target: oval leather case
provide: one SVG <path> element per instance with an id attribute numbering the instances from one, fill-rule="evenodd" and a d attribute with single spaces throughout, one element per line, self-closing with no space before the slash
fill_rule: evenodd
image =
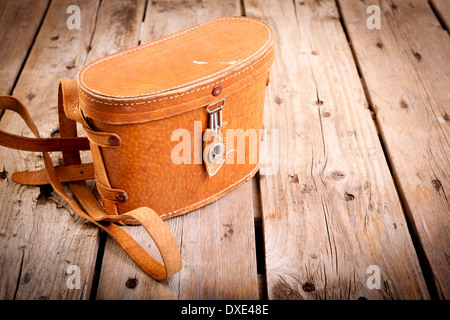
<path id="1" fill-rule="evenodd" d="M 118 214 L 143 206 L 152 208 L 164 219 L 185 213 L 214 201 L 250 178 L 259 168 L 259 131 L 262 127 L 264 99 L 269 67 L 273 61 L 274 36 L 272 30 L 260 21 L 243 17 L 226 17 L 213 20 L 147 44 L 94 61 L 81 70 L 78 77 L 79 98 L 81 110 L 91 133 L 114 134 L 118 137 L 116 143 L 109 144 L 90 139 L 93 155 L 98 189 L 107 213 Z M 210 118 L 220 118 L 222 126 L 217 126 L 225 147 L 217 163 L 211 163 L 203 156 L 206 139 L 205 131 L 211 131 Z M 210 110 L 222 107 L 212 115 L 207 111 L 208 105 Z"/>
<path id="2" fill-rule="evenodd" d="M 259 150 L 264 108 L 265 88 L 269 80 L 269 69 L 274 59 L 274 34 L 270 27 L 261 21 L 244 17 L 224 17 L 207 22 L 143 45 L 102 58 L 87 65 L 79 73 L 77 79 L 61 81 L 58 93 L 58 106 L 60 138 L 42 139 L 24 104 L 12 96 L 0 96 L 0 107 L 19 113 L 36 137 L 32 139 L 0 131 L 0 145 L 30 151 L 42 151 L 46 169 L 35 172 L 15 172 L 12 177 L 13 181 L 29 185 L 50 184 L 72 207 L 76 213 L 106 231 L 148 275 L 158 280 L 165 280 L 181 269 L 181 257 L 175 240 L 163 220 L 188 212 L 212 202 L 251 178 L 259 168 Z M 162 263 L 151 257 L 119 224 L 140 224 L 147 230 L 160 251 Z M 54 168 L 48 152 L 62 151 L 64 167 Z M 81 164 L 79 151 L 88 149 L 92 152 L 93 164 Z M 85 182 L 94 178 L 101 198 L 101 206 Z M 76 122 L 81 123 L 88 138 L 78 138 Z M 76 200 L 67 193 L 61 183 L 67 183 Z"/>

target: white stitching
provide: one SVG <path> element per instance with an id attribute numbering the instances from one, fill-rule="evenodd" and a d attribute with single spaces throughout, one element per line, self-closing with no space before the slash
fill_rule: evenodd
<path id="1" fill-rule="evenodd" d="M 117 57 L 123 55 L 136 51 L 140 50 L 145 48 L 179 36 L 193 30 L 209 23 L 215 22 L 223 20 L 247 20 L 261 25 L 266 28 L 270 35 L 272 34 L 271 30 L 264 24 L 256 20 L 240 17 L 233 18 L 227 17 L 229 18 L 221 18 L 209 21 L 196 26 L 179 33 L 173 34 L 173 35 L 155 42 L 151 42 L 146 45 L 138 47 L 109 56 L 99 60 L 86 67 L 82 72 L 80 76 L 81 82 L 85 88 L 93 92 L 106 96 L 111 97 L 128 98 L 132 98 L 139 97 L 151 94 L 156 94 L 160 93 L 164 91 L 153 92 L 149 93 L 131 96 L 119 96 L 121 95 L 113 96 L 107 95 L 89 87 L 84 81 L 84 75 L 87 70 L 96 65 L 100 63 Z M 229 69 L 234 68 L 231 66 L 215 73 L 192 81 L 182 85 L 170 89 L 175 89 L 183 87 L 195 82 L 205 79 L 224 72 Z M 257 51 L 253 54 L 242 61 L 250 60 L 254 56 L 259 54 L 267 45 L 271 37 L 270 36 L 266 43 Z M 241 70 L 238 74 L 244 70 Z M 124 105 L 129 105 L 127 104 L 121 104 Z M 255 63 L 251 64 L 254 65 Z"/>
<path id="2" fill-rule="evenodd" d="M 207 201 L 212 198 L 219 194 L 224 192 L 238 184 L 250 177 L 259 169 L 259 161 L 258 163 L 254 169 L 247 175 L 238 181 L 224 189 L 204 199 L 195 203 L 180 209 L 173 211 L 169 213 L 160 215 L 160 217 L 164 217 L 168 215 L 170 216 L 171 215 L 183 210 L 187 209 L 203 202 Z"/>
<path id="3" fill-rule="evenodd" d="M 203 90 L 207 88 L 218 84 L 240 74 L 241 73 L 251 68 L 256 64 L 265 58 L 273 49 L 273 48 L 259 59 L 252 64 L 243 69 L 238 72 L 227 77 L 217 82 L 189 91 L 176 95 L 163 98 L 139 102 L 127 103 L 110 103 L 94 99 L 90 97 L 81 90 L 78 91 L 89 100 L 93 102 L 107 105 L 122 106 L 126 106 L 146 104 L 177 98 L 191 93 Z"/>

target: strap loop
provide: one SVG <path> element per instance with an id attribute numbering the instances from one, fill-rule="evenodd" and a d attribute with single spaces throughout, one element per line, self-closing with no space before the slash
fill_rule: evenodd
<path id="1" fill-rule="evenodd" d="M 121 189 L 117 189 L 111 188 L 108 187 L 103 184 L 96 178 L 96 183 L 97 189 L 99 193 L 103 198 L 116 203 L 123 203 L 127 201 L 128 199 L 128 195 L 126 191 Z"/>
<path id="2" fill-rule="evenodd" d="M 101 147 L 116 147 L 120 146 L 122 142 L 120 136 L 114 133 L 101 132 L 97 132 L 90 129 L 85 126 L 84 128 L 86 132 L 88 138 L 90 142 L 95 144 Z"/>

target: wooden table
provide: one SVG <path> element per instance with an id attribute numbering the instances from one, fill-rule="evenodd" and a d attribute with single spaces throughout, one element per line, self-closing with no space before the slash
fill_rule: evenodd
<path id="1" fill-rule="evenodd" d="M 166 221 L 181 248 L 183 270 L 164 283 L 155 282 L 141 271 L 111 239 L 82 219 L 49 187 L 25 187 L 10 181 L 14 171 L 42 169 L 43 163 L 41 154 L 0 148 L 0 299 L 411 299 L 450 298 L 450 215 L 448 195 L 450 188 L 450 38 L 450 0 L 386 0 L 362 1 L 345 0 L 245 1 L 91 0 L 0 0 L 0 94 L 13 94 L 28 106 L 44 138 L 57 135 L 57 84 L 60 79 L 74 78 L 79 70 L 92 60 L 220 16 L 244 15 L 268 22 L 277 34 L 276 60 L 271 70 L 271 83 L 267 90 L 264 122 L 266 128 L 279 135 L 279 153 L 265 160 L 277 164 L 274 174 L 261 174 L 214 203 L 185 215 Z M 31 136 L 19 118 L 7 112 L 1 118 L 0 129 Z M 81 29 L 69 29 L 66 22 L 73 12 L 66 10 L 71 4 L 81 8 Z M 368 22 L 376 11 L 366 11 L 372 3 L 380 8 L 380 29 L 369 29 Z M 147 236 L 140 226 L 126 228 L 144 243 Z M 90 154 L 85 152 L 82 159 L 89 162 Z M 57 165 L 61 155 L 53 153 Z"/>

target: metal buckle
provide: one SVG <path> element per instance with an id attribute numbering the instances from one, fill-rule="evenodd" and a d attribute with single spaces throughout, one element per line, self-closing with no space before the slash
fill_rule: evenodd
<path id="1" fill-rule="evenodd" d="M 209 114 L 209 129 L 214 131 L 217 132 L 217 127 L 221 127 L 222 125 L 222 108 L 225 104 L 226 101 L 225 98 L 221 100 L 207 105 L 206 108 Z M 211 106 L 212 107 L 217 105 L 220 104 L 219 106 L 214 108 L 215 109 L 210 110 Z"/>

